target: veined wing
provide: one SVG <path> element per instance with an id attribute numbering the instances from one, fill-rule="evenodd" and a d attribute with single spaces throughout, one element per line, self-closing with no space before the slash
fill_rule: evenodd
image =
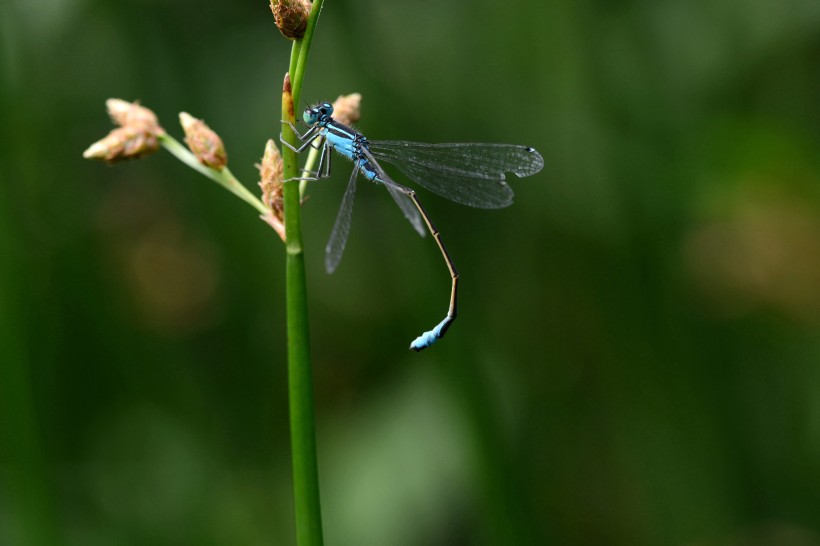
<path id="1" fill-rule="evenodd" d="M 352 213 L 356 187 L 356 182 L 358 174 L 358 169 L 354 169 L 351 176 L 341 204 L 328 242 L 326 246 L 325 259 L 325 266 L 328 273 L 333 273 L 341 260 L 349 233 L 351 225 Z"/>
<path id="2" fill-rule="evenodd" d="M 415 206 L 409 197 L 396 188 L 392 183 L 383 184 L 386 188 L 407 219 L 419 235 L 423 237 L 427 234 L 421 217 Z"/>
<path id="3" fill-rule="evenodd" d="M 501 208 L 512 204 L 513 192 L 505 181 L 505 173 L 512 173 L 519 177 L 530 176 L 540 171 L 543 166 L 543 157 L 534 149 L 527 146 L 504 144 L 460 143 L 432 144 L 403 141 L 368 141 L 368 148 L 377 160 L 393 164 L 408 177 L 423 187 L 448 199 L 470 206 L 481 208 Z"/>
<path id="4" fill-rule="evenodd" d="M 381 181 L 381 185 L 385 186 L 390 194 L 405 216 L 419 235 L 423 237 L 426 235 L 425 225 L 420 213 L 416 206 L 407 194 L 408 188 L 394 181 L 384 170 L 367 147 L 363 147 L 361 151 L 366 159 L 376 171 L 377 175 Z"/>

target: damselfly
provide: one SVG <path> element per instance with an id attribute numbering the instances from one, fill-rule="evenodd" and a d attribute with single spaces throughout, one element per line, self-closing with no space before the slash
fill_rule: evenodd
<path id="1" fill-rule="evenodd" d="M 505 181 L 505 173 L 512 173 L 520 177 L 533 175 L 543 168 L 543 157 L 533 148 L 519 145 L 468 143 L 431 144 L 403 141 L 370 141 L 357 131 L 333 119 L 333 106 L 328 103 L 322 103 L 304 110 L 303 121 L 311 127 L 302 135 L 291 123 L 285 122 L 293 131 L 302 144 L 295 148 L 283 138 L 282 144 L 299 153 L 315 143 L 321 150 L 318 167 L 306 181 L 330 176 L 331 160 L 330 147 L 355 163 L 325 252 L 325 267 L 330 274 L 335 270 L 342 256 L 350 228 L 353 202 L 359 172 L 366 179 L 384 185 L 405 216 L 420 235 L 425 236 L 425 226 L 436 241 L 452 279 L 450 302 L 446 317 L 432 329 L 423 333 L 411 343 L 410 348 L 416 351 L 424 350 L 443 336 L 457 316 L 457 292 L 459 276 L 439 233 L 413 190 L 396 182 L 384 172 L 379 162 L 391 163 L 419 185 L 452 201 L 479 208 L 501 208 L 512 204 L 513 192 Z"/>

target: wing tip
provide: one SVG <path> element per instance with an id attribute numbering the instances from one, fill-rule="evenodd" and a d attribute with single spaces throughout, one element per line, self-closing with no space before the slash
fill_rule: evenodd
<path id="1" fill-rule="evenodd" d="M 528 146 L 522 146 L 522 151 L 527 155 L 523 156 L 529 160 L 529 163 L 521 166 L 525 167 L 513 173 L 520 178 L 530 176 L 536 174 L 542 170 L 544 166 L 544 158 L 535 148 Z"/>
<path id="2" fill-rule="evenodd" d="M 325 251 L 325 258 L 324 263 L 327 274 L 333 274 L 337 268 L 341 260 L 332 256 L 332 249 L 328 246 Z"/>

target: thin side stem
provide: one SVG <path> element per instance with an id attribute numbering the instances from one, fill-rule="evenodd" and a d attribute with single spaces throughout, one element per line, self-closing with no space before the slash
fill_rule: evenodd
<path id="1" fill-rule="evenodd" d="M 299 189 L 300 199 L 304 199 L 307 187 L 308 181 L 304 179 L 308 177 L 321 153 L 321 146 L 323 142 L 323 137 L 316 137 L 313 144 L 319 147 L 311 147 L 304 165 L 302 169 L 302 176 L 303 180 L 299 181 Z"/>
<path id="2" fill-rule="evenodd" d="M 181 161 L 190 167 L 216 182 L 232 193 L 252 206 L 263 215 L 269 214 L 269 210 L 263 203 L 242 184 L 237 180 L 227 167 L 220 171 L 206 166 L 199 162 L 195 155 L 179 142 L 168 134 L 164 134 L 159 137 L 160 144 L 173 155 Z"/>
<path id="3" fill-rule="evenodd" d="M 315 423 L 305 269 L 301 229 L 299 184 L 295 181 L 284 183 L 283 195 L 286 242 L 286 294 L 288 349 L 288 379 L 294 504 L 297 544 L 301 546 L 322 546 L 323 538 L 316 447 Z M 323 0 L 314 0 L 304 37 L 293 44 L 290 64 L 291 72 L 286 75 L 282 99 L 282 120 L 295 123 L 294 104 L 298 104 L 309 48 Z M 284 180 L 297 177 L 298 167 L 296 153 L 283 146 Z M 294 145 L 295 138 L 291 131 L 284 130 L 285 137 Z"/>

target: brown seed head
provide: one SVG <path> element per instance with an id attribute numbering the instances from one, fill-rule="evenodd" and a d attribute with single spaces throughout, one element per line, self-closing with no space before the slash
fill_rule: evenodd
<path id="1" fill-rule="evenodd" d="M 334 112 L 332 117 L 344 125 L 351 125 L 357 123 L 361 116 L 360 106 L 361 100 L 361 94 L 357 93 L 347 95 L 339 96 L 333 104 Z"/>
<path id="2" fill-rule="evenodd" d="M 293 40 L 303 38 L 311 8 L 311 3 L 307 0 L 271 0 L 270 6 L 274 16 L 276 24 L 282 34 L 287 38 Z"/>
<path id="3" fill-rule="evenodd" d="M 185 141 L 189 148 L 202 164 L 219 171 L 225 168 L 227 161 L 227 156 L 221 138 L 201 120 L 195 118 L 185 112 L 181 112 L 179 115 L 180 122 L 185 132 Z"/>
<path id="4" fill-rule="evenodd" d="M 261 163 L 256 165 L 261 175 L 259 185 L 262 191 L 262 200 L 273 212 L 280 220 L 283 218 L 283 203 L 282 199 L 283 183 L 283 163 L 281 155 L 273 140 L 269 139 L 266 144 L 265 151 Z"/>
<path id="5" fill-rule="evenodd" d="M 113 129 L 107 136 L 91 145 L 83 154 L 83 158 L 101 160 L 111 164 L 126 160 L 144 157 L 158 151 L 159 145 L 156 134 L 146 130 L 130 126 Z"/>
<path id="6" fill-rule="evenodd" d="M 111 98 L 106 101 L 107 110 L 113 122 L 123 127 L 133 127 L 159 135 L 164 134 L 164 130 L 158 123 L 158 119 L 152 110 L 142 106 L 136 101 L 132 103 L 116 98 Z"/>
<path id="7" fill-rule="evenodd" d="M 269 139 L 266 144 L 265 151 L 261 163 L 256 165 L 260 173 L 259 185 L 262 191 L 262 200 L 270 210 L 261 218 L 269 224 L 279 235 L 283 242 L 286 241 L 284 225 L 283 188 L 283 161 L 280 153 L 273 140 Z"/>

